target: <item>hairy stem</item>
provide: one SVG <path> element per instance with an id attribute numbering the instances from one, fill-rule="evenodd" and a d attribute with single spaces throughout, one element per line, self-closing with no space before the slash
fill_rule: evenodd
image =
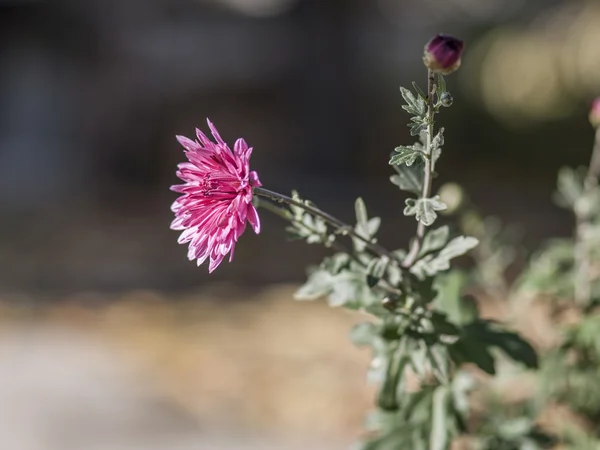
<path id="1" fill-rule="evenodd" d="M 424 180 L 421 198 L 429 198 L 431 194 L 433 171 L 433 156 L 431 153 L 431 145 L 433 137 L 434 127 L 434 118 L 435 110 L 434 106 L 435 84 L 435 75 L 432 70 L 428 70 L 427 106 L 427 123 L 426 150 L 424 170 Z M 415 261 L 418 255 L 426 231 L 426 227 L 423 222 L 418 222 L 416 237 L 412 242 L 411 247 L 402 264 L 405 267 L 410 267 Z"/>
<path id="2" fill-rule="evenodd" d="M 588 212 L 576 210 L 576 229 L 575 260 L 576 269 L 574 291 L 575 302 L 581 305 L 589 303 L 591 296 L 590 264 L 589 253 L 585 239 L 585 232 L 589 225 L 590 218 Z M 595 140 L 591 158 L 586 177 L 584 181 L 584 197 L 598 186 L 598 178 L 600 175 L 600 127 L 596 128 Z"/>
<path id="3" fill-rule="evenodd" d="M 365 243 L 367 248 L 379 256 L 386 256 L 392 261 L 397 260 L 397 257 L 383 247 L 369 239 L 356 232 L 353 227 L 347 224 L 333 216 L 315 207 L 287 196 L 271 191 L 261 187 L 255 187 L 253 192 L 257 195 L 268 198 L 276 202 L 292 205 L 302 208 L 311 214 L 324 220 L 336 229 L 339 234 L 351 236 Z"/>

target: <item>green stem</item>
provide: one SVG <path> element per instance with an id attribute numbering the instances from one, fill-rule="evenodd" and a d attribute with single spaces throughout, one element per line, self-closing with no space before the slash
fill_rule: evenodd
<path id="1" fill-rule="evenodd" d="M 434 106 L 435 84 L 435 74 L 432 70 L 428 70 L 427 107 L 427 118 L 426 149 L 424 171 L 424 180 L 421 198 L 425 199 L 430 197 L 431 193 L 433 174 L 433 156 L 431 153 L 431 146 L 434 130 L 434 120 L 435 110 Z M 412 243 L 411 248 L 409 252 L 402 263 L 403 267 L 410 267 L 415 261 L 419 253 L 426 230 L 426 226 L 423 222 L 419 222 L 417 228 L 416 236 Z"/>
<path id="2" fill-rule="evenodd" d="M 253 192 L 257 195 L 268 198 L 276 202 L 297 206 L 316 216 L 321 218 L 335 228 L 339 234 L 351 236 L 365 243 L 370 250 L 379 256 L 386 256 L 392 261 L 397 260 L 397 257 L 380 245 L 365 237 L 356 232 L 354 228 L 333 216 L 315 207 L 287 196 L 266 189 L 261 187 L 255 187 Z"/>

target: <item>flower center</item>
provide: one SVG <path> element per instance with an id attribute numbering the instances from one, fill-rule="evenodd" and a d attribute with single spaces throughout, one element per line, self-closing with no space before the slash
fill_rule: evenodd
<path id="1" fill-rule="evenodd" d="M 206 197 L 210 196 L 211 192 L 217 187 L 215 181 L 211 180 L 211 174 L 205 174 L 200 184 L 200 188 L 202 189 L 202 194 Z"/>

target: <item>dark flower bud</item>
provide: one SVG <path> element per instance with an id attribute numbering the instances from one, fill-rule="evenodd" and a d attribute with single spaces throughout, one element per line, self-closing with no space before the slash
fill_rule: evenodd
<path id="1" fill-rule="evenodd" d="M 589 120 L 593 127 L 595 128 L 599 128 L 600 126 L 600 97 L 597 97 L 592 103 L 589 114 Z"/>
<path id="2" fill-rule="evenodd" d="M 449 35 L 439 34 L 432 39 L 426 45 L 423 59 L 425 66 L 432 71 L 441 73 L 445 75 L 449 74 L 458 69 L 461 63 L 461 57 L 464 46 L 464 42 Z"/>
<path id="3" fill-rule="evenodd" d="M 440 98 L 440 102 L 442 106 L 446 107 L 450 107 L 451 106 L 453 102 L 453 98 L 451 94 L 448 92 L 443 92 Z"/>

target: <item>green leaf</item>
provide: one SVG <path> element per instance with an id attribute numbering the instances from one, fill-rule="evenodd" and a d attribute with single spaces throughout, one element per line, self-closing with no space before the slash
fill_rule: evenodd
<path id="1" fill-rule="evenodd" d="M 448 425 L 447 420 L 449 416 L 448 409 L 451 392 L 447 386 L 442 385 L 442 386 L 437 387 L 433 395 L 432 408 L 432 422 L 430 438 L 430 450 L 445 450 L 449 444 Z"/>
<path id="2" fill-rule="evenodd" d="M 390 165 L 398 165 L 405 164 L 409 166 L 413 165 L 417 158 L 423 158 L 423 154 L 422 150 L 414 146 L 400 146 L 395 148 L 395 152 L 398 153 L 392 156 L 389 162 Z"/>
<path id="3" fill-rule="evenodd" d="M 306 282 L 295 292 L 294 297 L 297 300 L 314 300 L 329 294 L 333 288 L 334 278 L 328 271 L 319 269 L 310 274 Z"/>
<path id="4" fill-rule="evenodd" d="M 446 83 L 445 79 L 444 78 L 441 73 L 438 73 L 437 76 L 436 90 L 437 92 L 438 100 L 444 92 L 447 92 Z"/>
<path id="5" fill-rule="evenodd" d="M 436 134 L 432 140 L 430 150 L 429 148 L 429 153 L 432 157 L 433 161 L 436 162 L 439 158 L 441 154 L 441 149 L 444 144 L 444 138 L 443 134 L 444 132 L 444 128 L 440 128 L 439 132 Z"/>
<path id="6" fill-rule="evenodd" d="M 421 98 L 425 101 L 427 100 L 427 96 L 417 84 L 416 84 L 413 80 L 412 85 L 415 91 L 419 96 Z"/>
<path id="7" fill-rule="evenodd" d="M 381 224 L 381 219 L 378 217 L 368 218 L 366 206 L 362 198 L 357 198 L 355 205 L 355 210 L 357 222 L 355 229 L 355 232 L 366 239 L 373 240 Z M 353 238 L 353 243 L 357 252 L 361 252 L 365 250 L 366 246 L 366 243 L 360 239 Z"/>
<path id="8" fill-rule="evenodd" d="M 423 240 L 423 242 L 418 255 L 419 258 L 426 255 L 431 252 L 441 249 L 447 242 L 449 237 L 450 228 L 446 225 L 436 229 L 428 231 Z"/>
<path id="9" fill-rule="evenodd" d="M 437 217 L 436 211 L 446 210 L 447 206 L 441 202 L 439 196 L 436 196 L 432 198 L 408 199 L 405 202 L 406 206 L 404 210 L 404 215 L 410 216 L 411 215 L 415 215 L 417 221 L 421 222 L 427 226 L 431 225 Z"/>
<path id="10" fill-rule="evenodd" d="M 448 346 L 448 351 L 451 358 L 458 366 L 464 363 L 474 363 L 483 371 L 491 375 L 495 375 L 495 361 L 487 346 L 482 342 L 474 340 L 471 338 L 463 336 L 456 342 Z"/>
<path id="11" fill-rule="evenodd" d="M 355 210 L 357 225 L 366 228 L 366 224 L 368 220 L 367 209 L 366 211 L 366 206 L 363 199 L 360 197 L 355 200 Z"/>
<path id="12" fill-rule="evenodd" d="M 363 346 L 367 346 L 372 344 L 373 340 L 379 336 L 379 327 L 375 324 L 371 322 L 364 322 L 355 325 L 352 329 L 350 333 L 350 339 L 353 344 L 358 347 Z"/>
<path id="13" fill-rule="evenodd" d="M 402 108 L 411 114 L 415 116 L 422 116 L 427 112 L 427 107 L 424 99 L 419 96 L 415 96 L 410 90 L 403 87 L 400 87 L 401 94 L 407 104 L 402 106 Z"/>
<path id="14" fill-rule="evenodd" d="M 342 306 L 352 309 L 357 309 L 371 305 L 380 299 L 376 294 L 372 292 L 366 282 L 366 278 L 363 273 L 344 271 L 334 277 L 332 283 L 332 290 L 328 299 L 328 304 L 333 307 Z"/>
<path id="15" fill-rule="evenodd" d="M 529 368 L 538 368 L 538 358 L 535 349 L 517 333 L 501 329 L 493 322 L 485 320 L 479 320 L 465 326 L 463 330 L 465 334 L 469 335 L 471 339 L 476 339 L 490 346 L 495 346 L 501 350 L 514 360 L 522 363 Z"/>
<path id="16" fill-rule="evenodd" d="M 470 237 L 460 236 L 453 239 L 437 254 L 430 254 L 419 260 L 411 267 L 410 271 L 418 277 L 423 278 L 426 276 L 432 276 L 439 272 L 450 269 L 450 260 L 464 254 L 468 251 L 476 246 L 479 242 L 476 238 Z"/>
<path id="17" fill-rule="evenodd" d="M 477 318 L 478 314 L 478 309 L 475 301 L 462 297 L 462 290 L 467 281 L 467 277 L 464 272 L 458 270 L 454 270 L 443 275 L 436 277 L 436 286 L 439 290 L 439 294 L 435 301 L 435 306 L 446 314 L 451 322 L 461 325 L 471 322 Z"/>
<path id="18" fill-rule="evenodd" d="M 513 332 L 504 330 L 491 321 L 480 319 L 464 326 L 462 332 L 461 338 L 456 342 L 462 342 L 463 347 L 466 345 L 474 346 L 474 343 L 485 348 L 490 347 L 497 347 L 514 360 L 522 363 L 529 368 L 538 368 L 538 359 L 537 354 L 532 346 L 519 335 Z"/>
<path id="19" fill-rule="evenodd" d="M 367 285 L 372 288 L 377 285 L 383 276 L 385 275 L 386 269 L 389 263 L 389 258 L 385 257 L 379 258 L 373 258 L 369 263 L 366 268 L 367 276 Z"/>
<path id="20" fill-rule="evenodd" d="M 418 162 L 410 166 L 402 165 L 395 165 L 393 166 L 397 173 L 398 174 L 390 176 L 390 181 L 402 190 L 418 195 L 422 192 L 424 179 L 424 165 L 422 162 Z"/>
<path id="21" fill-rule="evenodd" d="M 427 121 L 424 119 L 420 117 L 413 117 L 410 119 L 412 123 L 409 123 L 408 126 L 410 128 L 410 132 L 411 136 L 417 136 L 421 134 L 427 127 Z"/>

